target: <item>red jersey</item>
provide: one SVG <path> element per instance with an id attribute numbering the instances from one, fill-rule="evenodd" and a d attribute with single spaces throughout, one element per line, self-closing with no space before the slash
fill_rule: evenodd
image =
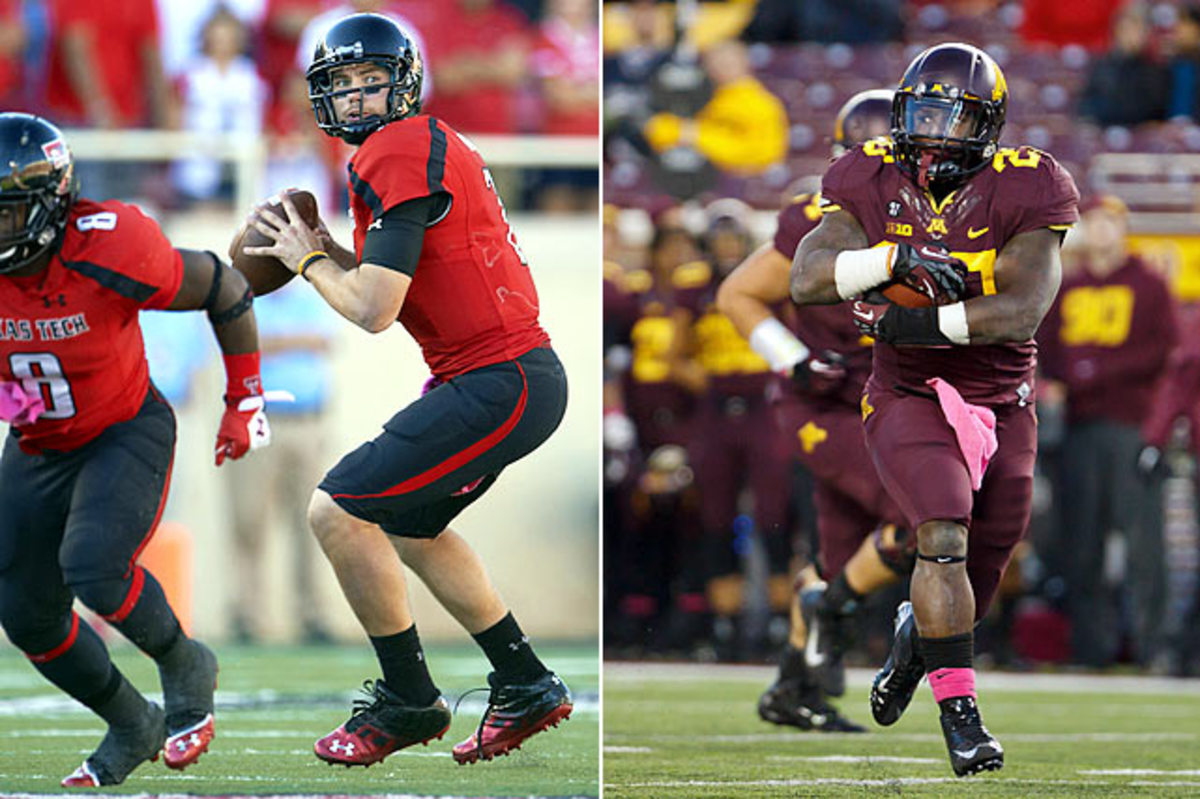
<path id="1" fill-rule="evenodd" d="M 469 12 L 459 0 L 445 0 L 439 3 L 425 3 L 431 16 L 421 29 L 427 45 L 427 72 L 437 76 L 442 65 L 465 57 L 486 63 L 495 60 L 503 51 L 516 47 L 528 50 L 530 39 L 529 25 L 522 13 L 502 2 L 495 2 Z M 444 84 L 438 83 L 426 109 L 441 119 L 449 120 L 456 128 L 475 134 L 500 134 L 516 132 L 521 121 L 518 108 L 519 87 L 477 80 L 461 86 L 454 93 L 446 92 Z"/>
<path id="2" fill-rule="evenodd" d="M 966 299 L 996 293 L 995 262 L 1005 245 L 1018 234 L 1045 227 L 1064 229 L 1078 220 L 1078 194 L 1071 176 L 1048 154 L 1029 147 L 1000 149 L 989 164 L 939 203 L 917 185 L 895 163 L 890 139 L 874 139 L 836 159 L 824 176 L 822 191 L 825 213 L 844 208 L 861 224 L 872 247 L 885 242 L 940 242 L 969 267 Z M 944 347 L 898 347 L 877 341 L 873 349 L 873 379 L 888 387 L 898 385 L 927 392 L 926 379 L 940 377 L 953 385 L 967 401 L 988 404 L 1019 402 L 1032 397 L 1036 347 L 1033 340 L 1003 344 Z"/>
<path id="3" fill-rule="evenodd" d="M 123 0 L 91 3 L 74 0 L 53 0 L 50 9 L 54 22 L 47 89 L 47 105 L 54 113 L 57 122 L 84 120 L 84 105 L 71 86 L 66 65 L 66 54 L 60 40 L 67 32 L 83 33 L 91 43 L 89 68 L 96 72 L 98 88 L 108 96 L 119 125 L 136 126 L 147 121 L 147 96 L 143 52 L 145 47 L 158 47 L 158 15 L 154 0 Z"/>
<path id="4" fill-rule="evenodd" d="M 853 407 L 858 408 L 863 388 L 871 372 L 871 339 L 862 335 L 854 324 L 850 308 L 846 304 L 793 307 L 785 316 L 791 330 L 817 358 L 827 350 L 843 355 L 847 378 L 833 398 Z M 780 212 L 773 244 L 776 250 L 791 260 L 804 236 L 817 226 L 821 217 L 820 194 L 800 194 Z"/>
<path id="5" fill-rule="evenodd" d="M 445 380 L 471 370 L 517 357 L 535 347 L 548 344 L 549 338 L 538 322 L 539 305 L 535 286 L 487 167 L 472 144 L 440 120 L 425 114 L 391 123 L 371 134 L 349 161 L 350 206 L 355 221 L 354 246 L 360 260 L 368 226 L 402 202 L 446 191 L 453 198 L 448 213 L 426 230 L 420 258 L 398 318 L 419 345 L 432 373 Z"/>
<path id="6" fill-rule="evenodd" d="M 93 439 L 111 425 L 135 417 L 149 388 L 149 374 L 137 312 L 142 309 L 163 309 L 174 300 L 182 279 L 182 259 L 155 223 L 135 207 L 116 201 L 96 202 L 80 198 L 71 209 L 62 246 L 43 272 L 29 277 L 0 276 L 0 380 L 21 382 L 27 393 L 40 392 L 47 409 L 34 423 L 18 427 L 21 447 L 26 452 L 73 450 Z"/>

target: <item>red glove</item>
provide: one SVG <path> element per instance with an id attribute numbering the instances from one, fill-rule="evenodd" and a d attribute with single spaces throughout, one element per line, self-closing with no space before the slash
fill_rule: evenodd
<path id="1" fill-rule="evenodd" d="M 265 401 L 262 395 L 259 371 L 259 352 L 224 356 L 227 377 L 226 406 L 217 437 L 215 449 L 215 465 L 219 466 L 227 459 L 239 459 L 249 451 L 268 445 L 270 441 L 270 429 L 264 409 Z"/>

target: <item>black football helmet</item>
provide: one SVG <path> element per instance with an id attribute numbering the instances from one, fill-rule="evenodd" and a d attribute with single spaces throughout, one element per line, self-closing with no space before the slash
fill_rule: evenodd
<path id="1" fill-rule="evenodd" d="M 391 122 L 419 113 L 423 70 L 422 58 L 414 41 L 396 22 L 381 14 L 361 13 L 345 17 L 331 27 L 317 43 L 312 62 L 306 73 L 310 99 L 318 127 L 329 135 L 339 137 L 351 144 L 361 144 L 369 134 Z M 340 121 L 333 105 L 335 98 L 358 92 L 362 102 L 367 92 L 389 90 L 386 114 L 349 122 Z M 360 63 L 376 64 L 388 70 L 391 76 L 388 84 L 337 91 L 333 85 L 333 73 L 337 68 Z"/>
<path id="2" fill-rule="evenodd" d="M 77 195 L 78 186 L 74 171 L 74 162 L 61 131 L 47 120 L 26 113 L 0 112 L 0 274 L 9 273 L 30 265 L 61 240 L 66 228 L 68 213 Z"/>
<path id="3" fill-rule="evenodd" d="M 894 92 L 890 90 L 876 89 L 860 92 L 849 99 L 840 109 L 835 120 L 834 132 L 833 153 L 835 157 L 871 138 L 890 133 Z"/>
<path id="4" fill-rule="evenodd" d="M 892 137 L 896 146 L 897 162 L 923 187 L 933 184 L 943 188 L 952 188 L 988 164 L 996 150 L 1005 119 L 1008 91 L 1004 75 L 993 59 L 980 49 L 964 43 L 947 43 L 930 48 L 918 55 L 908 67 L 895 94 L 892 115 Z"/>

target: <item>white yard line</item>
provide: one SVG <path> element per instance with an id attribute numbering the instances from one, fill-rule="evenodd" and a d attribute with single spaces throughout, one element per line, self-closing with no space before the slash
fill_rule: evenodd
<path id="1" fill-rule="evenodd" d="M 1115 733 L 1005 733 L 1002 737 L 1005 742 L 1041 743 L 1094 742 L 1108 742 L 1112 743 L 1190 741 L 1200 740 L 1200 733 L 1173 733 L 1169 732 Z M 765 743 L 806 740 L 814 740 L 814 733 L 798 731 L 794 732 L 711 735 L 679 734 L 623 735 L 615 736 L 618 740 L 658 743 L 671 743 L 683 741 L 698 743 Z M 850 740 L 860 743 L 880 743 L 889 745 L 895 742 L 940 743 L 944 741 L 943 736 L 935 733 L 882 733 L 819 733 L 820 740 Z"/>
<path id="2" fill-rule="evenodd" d="M 963 779 L 955 777 L 920 778 L 906 778 L 876 779 L 826 778 L 775 780 L 756 780 L 712 781 L 692 780 L 620 783 L 606 781 L 605 788 L 728 788 L 773 787 L 798 788 L 819 786 L 888 787 L 946 784 L 964 785 Z M 1002 778 L 997 777 L 984 777 L 979 782 L 988 784 L 1001 783 L 1010 785 L 1114 786 L 1124 786 L 1130 783 L 1090 780 Z M 1164 785 L 1169 783 L 1146 782 L 1145 785 Z"/>

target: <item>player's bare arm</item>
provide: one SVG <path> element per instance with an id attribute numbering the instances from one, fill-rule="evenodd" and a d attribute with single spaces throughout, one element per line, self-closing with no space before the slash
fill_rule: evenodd
<path id="1" fill-rule="evenodd" d="M 797 376 L 796 366 L 810 356 L 810 351 L 771 311 L 771 306 L 788 298 L 790 261 L 769 241 L 753 253 L 724 280 L 718 290 L 717 307 L 730 319 L 739 333 L 745 337 L 753 350 L 767 360 L 773 371 L 781 374 Z"/>
<path id="2" fill-rule="evenodd" d="M 749 338 L 758 324 L 773 316 L 770 306 L 788 298 L 791 262 L 768 241 L 760 247 L 735 268 L 722 282 L 717 292 L 717 305 L 719 310 L 728 317 L 742 336 Z"/>
<path id="3" fill-rule="evenodd" d="M 839 293 L 836 274 L 838 256 L 845 251 L 863 250 L 869 246 L 868 237 L 857 219 L 847 211 L 841 210 L 825 215 L 819 225 L 802 240 L 793 260 L 790 278 L 790 297 L 795 304 L 836 304 L 846 299 Z M 879 283 L 886 281 L 888 275 L 884 274 Z"/>
<path id="4" fill-rule="evenodd" d="M 1009 241 L 1000 252 L 995 265 L 996 294 L 977 297 L 965 302 L 966 318 L 970 344 L 990 344 L 1006 342 L 1022 342 L 1031 339 L 1053 302 L 1061 281 L 1061 263 L 1059 251 L 1062 234 L 1047 227 L 1020 234 Z"/>
<path id="5" fill-rule="evenodd" d="M 245 299 L 248 284 L 242 274 L 223 263 L 211 253 L 192 250 L 179 249 L 183 262 L 183 274 L 179 291 L 167 310 L 208 310 L 216 337 L 223 353 L 230 354 L 242 354 L 256 351 L 258 347 L 256 321 L 248 305 L 243 313 L 232 314 Z"/>
<path id="6" fill-rule="evenodd" d="M 338 313 L 368 332 L 376 333 L 386 329 L 396 320 L 412 279 L 400 272 L 368 263 L 359 264 L 356 268 L 344 269 L 344 260 L 335 260 L 323 247 L 322 236 L 303 221 L 290 198 L 285 193 L 281 199 L 287 218 L 281 217 L 263 209 L 250 223 L 275 243 L 270 246 L 245 248 L 247 254 L 274 256 L 292 270 L 311 282 L 321 295 Z"/>
<path id="7" fill-rule="evenodd" d="M 264 410 L 259 363 L 260 357 L 256 321 L 253 310 L 253 293 L 243 274 L 222 263 L 213 253 L 180 249 L 183 271 L 180 287 L 167 311 L 205 310 L 222 352 L 227 381 L 225 389 L 225 411 L 217 434 L 215 461 L 218 467 L 227 459 L 238 459 L 249 451 L 270 444 L 270 433 Z"/>

